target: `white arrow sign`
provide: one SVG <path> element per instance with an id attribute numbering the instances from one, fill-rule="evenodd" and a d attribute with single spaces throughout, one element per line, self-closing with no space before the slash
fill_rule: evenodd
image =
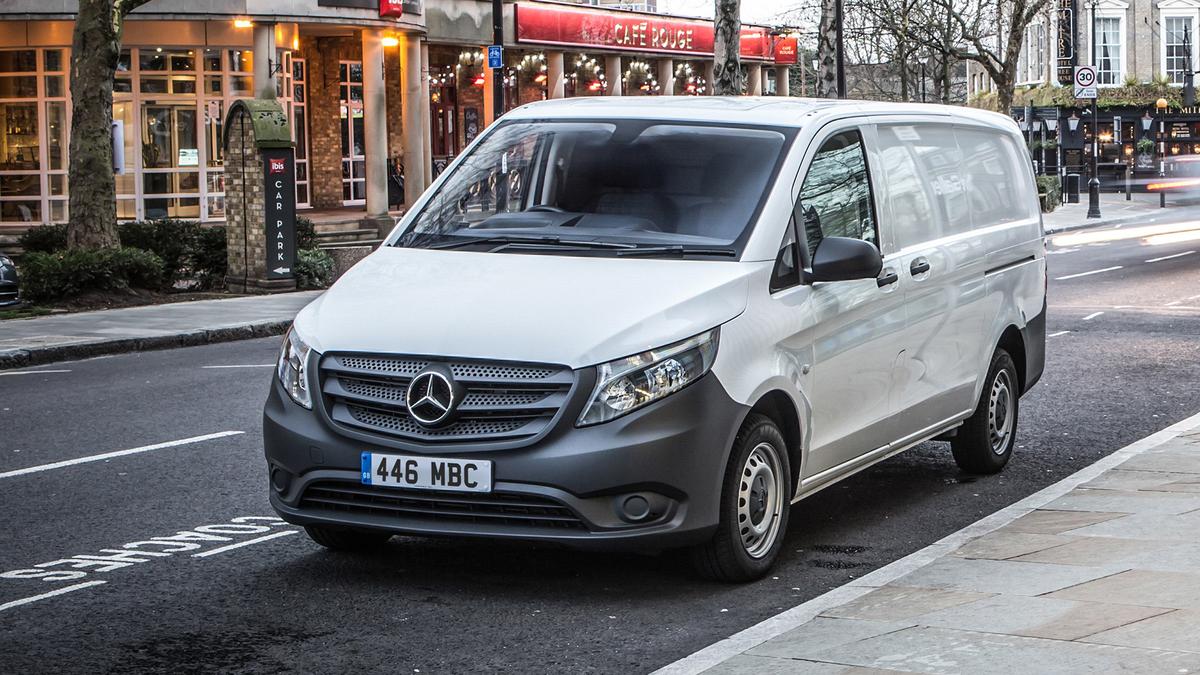
<path id="1" fill-rule="evenodd" d="M 278 267 L 272 271 L 278 274 L 283 274 L 288 273 L 290 272 L 290 268 L 286 267 Z"/>

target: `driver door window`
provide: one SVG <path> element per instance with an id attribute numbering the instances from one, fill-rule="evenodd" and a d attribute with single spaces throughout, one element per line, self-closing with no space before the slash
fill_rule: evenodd
<path id="1" fill-rule="evenodd" d="M 826 140 L 815 155 L 802 185 L 799 200 L 799 211 L 802 215 L 810 260 L 824 237 L 845 237 L 861 239 L 879 246 L 865 154 L 861 134 L 856 130 L 848 130 L 837 134 Z"/>

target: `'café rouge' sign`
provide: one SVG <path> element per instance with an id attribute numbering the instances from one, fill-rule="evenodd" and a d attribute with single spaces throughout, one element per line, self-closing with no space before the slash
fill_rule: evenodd
<path id="1" fill-rule="evenodd" d="M 628 12 L 620 12 L 525 3 L 516 3 L 515 8 L 517 42 L 574 47 L 616 48 L 651 53 L 709 55 L 713 54 L 714 32 L 712 22 L 671 18 Z M 744 25 L 741 32 L 740 53 L 743 58 L 766 60 L 772 57 L 770 36 L 766 28 Z"/>

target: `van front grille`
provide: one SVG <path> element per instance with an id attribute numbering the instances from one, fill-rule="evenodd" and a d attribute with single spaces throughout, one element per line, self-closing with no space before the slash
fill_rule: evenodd
<path id="1" fill-rule="evenodd" d="M 346 354 L 332 354 L 322 357 L 320 364 L 321 386 L 330 417 L 338 424 L 359 431 L 428 444 L 497 441 L 518 441 L 533 438 L 547 430 L 569 399 L 575 376 L 569 368 L 539 364 L 432 359 L 402 356 Z M 431 365 L 449 372 L 464 392 L 450 424 L 432 429 L 419 423 L 408 412 L 405 398 L 411 379 Z"/>
<path id="2" fill-rule="evenodd" d="M 418 491 L 367 485 L 343 481 L 318 481 L 305 489 L 300 502 L 300 509 L 376 515 L 413 520 L 472 523 L 537 528 L 587 530 L 582 520 L 563 504 L 550 498 L 517 493 L 480 493 L 433 491 Z"/>

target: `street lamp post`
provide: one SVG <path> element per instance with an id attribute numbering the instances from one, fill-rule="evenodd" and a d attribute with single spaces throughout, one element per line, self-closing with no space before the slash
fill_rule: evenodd
<path id="1" fill-rule="evenodd" d="M 1067 118 L 1067 127 L 1073 138 L 1078 129 L 1081 120 L 1073 110 L 1071 117 Z M 1077 200 L 1078 183 L 1076 180 L 1075 191 L 1071 194 L 1075 195 Z M 1062 192 L 1067 193 L 1066 188 Z M 1065 178 L 1065 172 L 1064 174 L 1064 180 Z"/>
<path id="2" fill-rule="evenodd" d="M 1098 102 L 1098 96 L 1092 102 L 1092 138 L 1091 177 L 1089 181 L 1089 206 L 1086 218 L 1101 218 L 1100 203 L 1100 182 L 1098 176 L 1099 133 Z M 1091 62 L 1093 66 L 1097 65 L 1096 54 L 1097 35 L 1096 30 L 1096 16 L 1097 0 L 1091 0 L 1090 4 L 1091 14 Z"/>
<path id="3" fill-rule="evenodd" d="M 1159 126 L 1158 130 L 1159 146 L 1159 170 L 1158 175 L 1160 179 L 1160 184 L 1165 176 L 1165 163 L 1167 148 L 1166 144 L 1165 121 L 1165 115 L 1168 104 L 1166 98 L 1159 98 L 1155 104 L 1159 117 Z M 1159 192 L 1160 198 L 1160 208 L 1164 208 L 1166 193 L 1160 188 Z"/>

